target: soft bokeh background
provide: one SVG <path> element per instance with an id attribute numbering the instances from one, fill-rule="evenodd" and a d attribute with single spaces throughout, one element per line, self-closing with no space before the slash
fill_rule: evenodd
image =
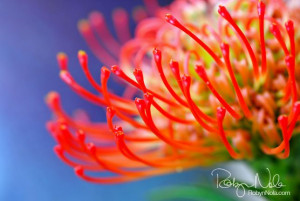
<path id="1" fill-rule="evenodd" d="M 163 176 L 127 184 L 103 186 L 87 183 L 77 178 L 72 169 L 64 164 L 54 155 L 52 148 L 55 143 L 45 129 L 45 122 L 51 118 L 51 114 L 44 102 L 44 96 L 51 90 L 56 90 L 61 93 L 64 107 L 69 111 L 82 107 L 88 111 L 92 119 L 103 120 L 103 112 L 97 108 L 76 96 L 58 77 L 58 68 L 56 62 L 56 52 L 65 51 L 70 56 L 70 68 L 76 80 L 86 86 L 86 81 L 77 62 L 76 56 L 79 49 L 89 50 L 77 30 L 76 24 L 79 19 L 87 16 L 90 11 L 97 10 L 102 11 L 111 25 L 111 13 L 115 7 L 123 7 L 130 10 L 136 5 L 140 5 L 142 1 L 134 0 L 130 1 L 118 0 L 111 1 L 101 0 L 78 1 L 68 0 L 0 0 L 0 144 L 0 201 L 62 201 L 71 200 L 75 201 L 88 200 L 116 200 L 141 201 L 146 199 L 146 195 L 153 190 L 166 186 L 176 184 L 188 184 L 199 180 L 201 176 L 201 170 L 188 171 L 184 173 Z M 91 55 L 90 62 L 94 74 L 98 75 L 101 64 Z"/>

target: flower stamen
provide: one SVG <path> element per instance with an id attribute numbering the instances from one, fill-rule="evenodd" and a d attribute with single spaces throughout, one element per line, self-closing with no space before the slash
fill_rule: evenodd
<path id="1" fill-rule="evenodd" d="M 188 105 L 182 98 L 177 95 L 168 82 L 163 71 L 161 60 L 162 60 L 161 55 L 161 51 L 157 49 L 154 49 L 153 52 L 154 59 L 161 78 L 163 82 L 167 89 L 174 98 L 181 104 L 185 106 L 189 106 Z"/>
<path id="2" fill-rule="evenodd" d="M 166 14 L 165 17 L 166 21 L 172 25 L 175 26 L 184 32 L 197 42 L 215 61 L 218 65 L 222 67 L 224 64 L 220 59 L 205 43 L 193 33 L 179 22 L 175 17 L 170 14 Z"/>
<path id="3" fill-rule="evenodd" d="M 225 61 L 226 66 L 230 76 L 232 82 L 237 96 L 240 103 L 242 109 L 245 115 L 248 119 L 252 116 L 250 111 L 249 110 L 247 105 L 246 104 L 242 94 L 239 87 L 236 79 L 231 65 L 230 58 L 229 45 L 225 43 L 222 43 L 221 46 L 222 53 Z"/>
<path id="4" fill-rule="evenodd" d="M 242 31 L 235 22 L 232 18 L 228 11 L 227 10 L 224 6 L 219 6 L 219 7 L 218 11 L 221 16 L 231 25 L 238 35 L 242 40 L 242 41 L 245 45 L 248 51 L 253 65 L 254 75 L 257 80 L 259 76 L 259 72 L 257 60 L 255 56 L 254 52 L 249 42 L 246 37 Z"/>
<path id="5" fill-rule="evenodd" d="M 219 101 L 227 110 L 234 118 L 239 119 L 241 118 L 239 114 L 228 104 L 216 90 L 213 86 L 208 78 L 208 77 L 204 68 L 202 65 L 196 65 L 195 70 L 199 76 L 205 83 L 210 90 Z"/>
<path id="6" fill-rule="evenodd" d="M 273 34 L 278 41 L 282 48 L 286 56 L 289 55 L 289 52 L 283 38 L 280 30 L 277 24 L 273 23 L 270 28 L 271 33 Z"/>
<path id="7" fill-rule="evenodd" d="M 226 109 L 222 107 L 218 107 L 217 110 L 217 116 L 219 132 L 221 138 L 225 146 L 232 158 L 237 159 L 241 158 L 240 157 L 240 155 L 236 153 L 230 144 L 226 137 L 223 126 L 223 120 L 225 116 L 226 110 Z"/>
<path id="8" fill-rule="evenodd" d="M 266 50 L 265 44 L 264 27 L 264 23 L 265 9 L 265 5 L 263 1 L 261 0 L 259 0 L 257 5 L 257 9 L 259 18 L 259 24 L 260 36 L 261 54 L 261 66 L 262 74 L 264 75 L 266 73 L 267 69 Z"/>

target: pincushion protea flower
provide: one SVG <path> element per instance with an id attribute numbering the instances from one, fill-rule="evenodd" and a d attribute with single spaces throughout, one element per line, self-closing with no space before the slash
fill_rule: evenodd
<path id="1" fill-rule="evenodd" d="M 128 24 L 128 14 L 122 9 L 114 11 L 113 18 L 119 41 L 111 35 L 101 14 L 97 12 L 91 14 L 89 20 L 84 20 L 79 23 L 79 30 L 96 56 L 106 65 L 114 65 L 109 68 L 102 66 L 99 80 L 95 80 L 89 71 L 87 54 L 83 51 L 79 51 L 78 58 L 84 73 L 91 85 L 98 91 L 95 95 L 81 86 L 75 81 L 68 70 L 68 60 L 66 54 L 60 53 L 57 58 L 61 71 L 59 77 L 83 98 L 92 103 L 106 108 L 107 124 L 83 121 L 68 116 L 61 106 L 59 94 L 53 91 L 48 94 L 46 101 L 56 117 L 46 125 L 58 144 L 54 149 L 59 158 L 74 168 L 77 175 L 87 181 L 98 183 L 113 183 L 131 181 L 146 177 L 178 171 L 199 166 L 205 166 L 233 159 L 251 159 L 259 156 L 261 152 L 284 159 L 289 156 L 289 142 L 299 129 L 300 102 L 298 102 L 300 73 L 299 62 L 299 19 L 283 1 L 263 1 L 247 0 L 223 2 L 219 5 L 212 1 L 182 0 L 174 1 L 170 6 L 162 8 L 154 1 L 145 1 L 148 9 L 154 16 L 147 18 L 147 13 L 141 8 L 135 9 L 134 18 L 138 24 L 134 38 L 130 39 Z M 111 74 L 121 80 L 126 89 L 123 96 L 111 93 L 107 84 Z M 89 171 L 102 173 L 110 172 L 114 175 L 88 176 Z"/>

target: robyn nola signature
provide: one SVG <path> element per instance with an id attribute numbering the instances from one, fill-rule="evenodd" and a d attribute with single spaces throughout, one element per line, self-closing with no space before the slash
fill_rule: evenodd
<path id="1" fill-rule="evenodd" d="M 268 182 L 265 184 L 262 183 L 258 173 L 255 174 L 254 182 L 252 185 L 245 183 L 237 181 L 236 178 L 232 177 L 232 176 L 231 172 L 225 169 L 221 168 L 217 168 L 213 170 L 212 170 L 211 174 L 212 176 L 216 176 L 217 188 L 228 188 L 232 187 L 236 189 L 236 195 L 239 197 L 243 197 L 246 193 L 246 189 L 253 188 L 269 189 L 274 188 L 279 189 L 285 186 L 280 180 L 280 176 L 281 175 L 277 174 L 272 175 L 269 169 L 270 168 L 266 168 L 268 176 Z"/>

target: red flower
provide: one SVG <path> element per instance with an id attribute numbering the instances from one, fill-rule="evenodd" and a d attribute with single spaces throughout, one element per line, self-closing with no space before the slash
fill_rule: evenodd
<path id="1" fill-rule="evenodd" d="M 55 92 L 50 92 L 46 99 L 49 106 L 55 115 L 55 119 L 46 125 L 58 144 L 54 150 L 63 161 L 74 168 L 77 175 L 90 182 L 103 183 L 124 182 L 199 166 L 205 166 L 231 159 L 248 159 L 259 157 L 256 150 L 261 149 L 264 153 L 285 159 L 289 154 L 289 142 L 295 130 L 299 130 L 298 120 L 300 112 L 299 95 L 299 76 L 300 72 L 298 55 L 299 47 L 298 27 L 299 19 L 289 14 L 293 11 L 282 1 L 255 1 L 251 0 L 235 1 L 218 7 L 219 19 L 215 10 L 216 4 L 209 1 L 178 0 L 166 8 L 158 8 L 156 1 L 145 1 L 149 11 L 154 12 L 156 17 L 145 18 L 146 12 L 141 8 L 135 10 L 134 18 L 138 23 L 134 39 L 129 40 L 128 15 L 124 10 L 117 10 L 112 14 L 119 42 L 110 34 L 100 13 L 91 13 L 89 20 L 79 22 L 79 30 L 96 56 L 104 63 L 108 65 L 119 63 L 120 67 L 114 64 L 110 70 L 102 66 L 100 81 L 94 80 L 88 68 L 88 58 L 85 52 L 79 51 L 78 56 L 79 62 L 88 80 L 99 94 L 94 94 L 85 89 L 76 82 L 68 71 L 67 56 L 62 53 L 58 54 L 58 62 L 61 69 L 60 78 L 82 97 L 92 103 L 107 108 L 107 124 L 78 120 L 67 115 L 61 107 L 59 95 Z M 109 92 L 107 85 L 111 72 L 123 82 L 126 89 L 123 97 Z M 85 171 L 112 172 L 113 176 L 88 176 Z M 291 18 L 283 27 L 284 20 Z M 162 13 L 167 13 L 163 21 Z M 131 98 L 143 95 L 143 98 Z"/>

